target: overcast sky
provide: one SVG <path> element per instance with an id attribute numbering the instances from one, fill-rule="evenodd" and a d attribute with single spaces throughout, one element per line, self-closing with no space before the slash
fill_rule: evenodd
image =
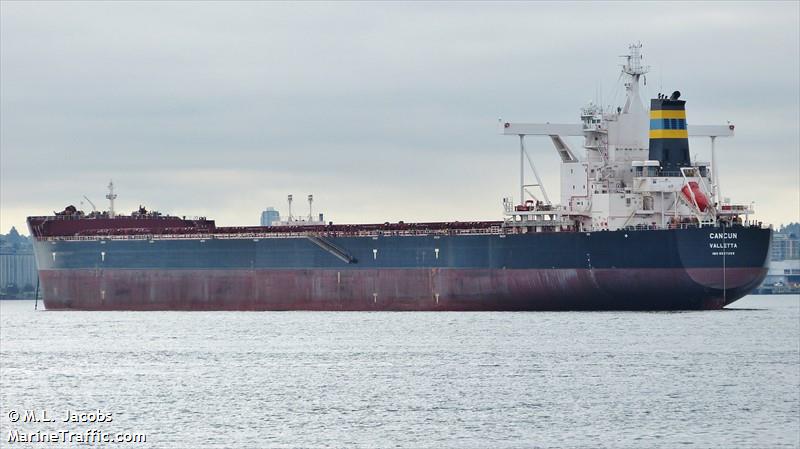
<path id="1" fill-rule="evenodd" d="M 0 230 L 5 233 L 13 225 L 25 233 L 24 217 L 52 213 L 87 196 L 106 209 L 105 186 L 112 177 L 118 189 L 118 210 L 129 212 L 140 205 L 178 215 L 207 215 L 222 225 L 255 225 L 266 205 L 286 212 L 286 194 L 315 195 L 315 208 L 336 222 L 360 222 L 501 219 L 501 198 L 518 191 L 517 139 L 497 134 L 497 120 L 577 122 L 580 107 L 602 94 L 603 103 L 615 106 L 624 100 L 618 82 L 621 58 L 630 42 L 641 41 L 649 72 L 646 95 L 681 90 L 691 125 L 736 123 L 736 138 L 718 140 L 722 194 L 741 204 L 755 201 L 758 219 L 775 224 L 800 220 L 800 11 L 798 2 L 770 3 L 450 3 L 14 2 L 0 2 Z M 558 198 L 558 157 L 549 140 L 532 138 L 529 143 L 552 198 Z M 709 160 L 708 139 L 691 140 L 691 153 Z M 294 212 L 308 212 L 300 200 Z"/>

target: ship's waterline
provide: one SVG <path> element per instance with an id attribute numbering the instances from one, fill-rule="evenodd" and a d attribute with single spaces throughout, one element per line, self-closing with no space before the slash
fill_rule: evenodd
<path id="1" fill-rule="evenodd" d="M 760 283 L 767 269 L 733 268 L 726 271 L 728 287 L 723 288 L 722 276 L 718 269 L 693 269 L 578 270 L 572 269 L 495 271 L 448 269 L 417 270 L 413 269 L 382 270 L 378 273 L 352 271 L 344 273 L 327 270 L 207 270 L 201 271 L 167 270 L 117 270 L 102 272 L 87 270 L 76 272 L 42 271 L 46 309 L 117 310 L 268 310 L 363 311 L 518 311 L 541 310 L 669 310 L 718 309 L 742 297 Z"/>

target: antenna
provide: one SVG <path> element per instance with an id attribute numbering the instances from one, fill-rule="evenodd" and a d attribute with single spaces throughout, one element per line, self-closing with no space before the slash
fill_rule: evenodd
<path id="1" fill-rule="evenodd" d="M 82 197 L 92 206 L 92 210 L 93 212 L 97 212 L 97 209 L 94 203 L 85 195 Z"/>
<path id="2" fill-rule="evenodd" d="M 110 201 L 109 210 L 109 216 L 112 218 L 115 218 L 114 201 L 118 196 L 114 192 L 114 187 L 113 180 L 110 180 L 108 187 L 109 193 L 105 197 Z"/>
<path id="3" fill-rule="evenodd" d="M 309 211 L 309 222 L 313 221 L 313 195 L 311 194 L 308 195 Z"/>
<path id="4" fill-rule="evenodd" d="M 626 89 L 627 97 L 626 102 L 623 108 L 624 113 L 629 113 L 632 104 L 636 104 L 635 109 L 641 109 L 639 94 L 639 81 L 641 77 L 649 71 L 650 67 L 642 65 L 641 42 L 636 42 L 638 43 L 629 45 L 629 54 L 621 57 L 626 58 L 626 62 L 622 66 L 622 73 L 628 75 L 629 79 L 624 84 Z"/>
<path id="5" fill-rule="evenodd" d="M 289 194 L 287 200 L 288 198 L 288 220 L 286 221 L 292 221 L 292 215 L 291 208 L 293 199 L 293 195 L 291 194 Z"/>
<path id="6" fill-rule="evenodd" d="M 641 50 L 642 46 L 641 42 L 636 42 L 638 43 L 629 45 L 629 54 L 620 57 L 626 58 L 626 62 L 623 66 L 622 71 L 627 74 L 638 79 L 638 76 L 642 75 L 648 72 L 650 67 L 641 65 L 642 57 Z"/>

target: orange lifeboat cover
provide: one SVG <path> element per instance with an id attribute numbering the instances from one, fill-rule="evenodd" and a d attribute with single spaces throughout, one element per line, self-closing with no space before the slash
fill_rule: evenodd
<path id="1" fill-rule="evenodd" d="M 681 191 L 690 203 L 692 203 L 692 193 L 694 196 L 694 200 L 701 212 L 705 212 L 709 205 L 709 201 L 705 194 L 701 190 L 697 182 L 693 181 L 689 181 L 686 186 L 685 184 L 681 190 Z"/>

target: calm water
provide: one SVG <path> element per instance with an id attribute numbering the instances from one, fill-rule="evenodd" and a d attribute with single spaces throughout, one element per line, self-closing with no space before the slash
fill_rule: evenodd
<path id="1" fill-rule="evenodd" d="M 115 444 L 101 447 L 181 448 L 350 447 L 555 447 L 674 448 L 678 447 L 793 448 L 800 446 L 800 299 L 796 296 L 750 296 L 723 311 L 671 313 L 383 313 L 241 312 L 35 312 L 31 301 L 0 301 L 0 447 L 75 447 L 79 444 L 8 443 L 9 431 L 129 432 L 147 434 L 147 442 L 136 445 Z M 113 414 L 112 423 L 61 423 L 65 411 L 99 411 Z M 48 410 L 57 423 L 11 423 L 10 411 Z"/>

